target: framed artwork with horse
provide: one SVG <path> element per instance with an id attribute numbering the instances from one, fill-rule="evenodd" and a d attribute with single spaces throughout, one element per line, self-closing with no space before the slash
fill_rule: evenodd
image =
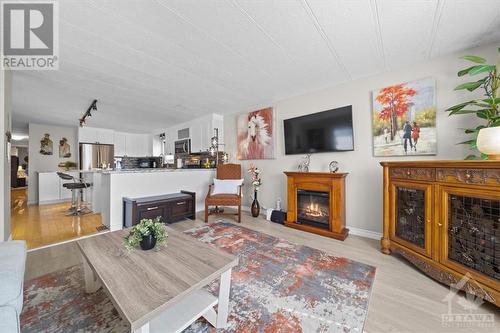
<path id="1" fill-rule="evenodd" d="M 237 121 L 237 131 L 238 160 L 244 160 L 271 159 L 275 159 L 275 117 L 273 108 L 270 107 L 240 115 Z"/>

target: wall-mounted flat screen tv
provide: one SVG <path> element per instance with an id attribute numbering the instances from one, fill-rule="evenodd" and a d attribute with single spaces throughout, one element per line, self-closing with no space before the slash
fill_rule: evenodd
<path id="1" fill-rule="evenodd" d="M 354 150 L 354 144 L 352 118 L 352 105 L 298 117 L 284 120 L 285 150 L 285 154 L 298 154 L 328 152 L 350 151 Z"/>

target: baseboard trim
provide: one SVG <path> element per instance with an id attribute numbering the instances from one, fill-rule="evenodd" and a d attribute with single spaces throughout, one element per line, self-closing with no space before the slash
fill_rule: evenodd
<path id="1" fill-rule="evenodd" d="M 376 232 L 369 230 L 353 227 L 347 226 L 347 227 L 349 230 L 349 234 L 358 236 L 371 239 L 380 240 L 382 237 L 382 233 Z"/>
<path id="2" fill-rule="evenodd" d="M 71 201 L 70 197 L 69 199 L 62 199 L 52 200 L 42 201 L 38 201 L 38 205 L 42 206 L 43 205 L 57 204 L 58 203 L 71 202 Z"/>
<path id="3" fill-rule="evenodd" d="M 349 230 L 349 234 L 352 235 L 358 236 L 370 239 L 379 240 L 382 238 L 382 233 L 376 232 L 369 230 L 354 227 L 346 226 Z M 251 212 L 251 210 L 250 206 L 243 206 L 242 204 L 241 210 L 245 212 Z M 261 211 L 260 215 L 265 218 L 266 218 L 266 212 L 267 210 L 262 207 L 261 206 Z"/>

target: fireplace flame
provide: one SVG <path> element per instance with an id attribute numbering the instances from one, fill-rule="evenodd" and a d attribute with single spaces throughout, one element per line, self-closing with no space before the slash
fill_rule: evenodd
<path id="1" fill-rule="evenodd" d="M 327 215 L 326 213 L 322 211 L 319 204 L 317 203 L 312 203 L 311 201 L 310 205 L 307 206 L 305 210 L 305 214 L 309 216 L 316 217 L 323 217 Z"/>

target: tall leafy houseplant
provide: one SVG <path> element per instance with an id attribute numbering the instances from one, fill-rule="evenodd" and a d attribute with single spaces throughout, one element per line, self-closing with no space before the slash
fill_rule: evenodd
<path id="1" fill-rule="evenodd" d="M 476 99 L 461 103 L 451 107 L 446 110 L 449 114 L 449 116 L 453 115 L 474 114 L 478 117 L 484 120 L 484 124 L 478 126 L 474 128 L 465 129 L 465 133 L 472 135 L 471 139 L 460 143 L 468 145 L 472 151 L 477 148 L 477 137 L 480 130 L 484 128 L 500 126 L 500 108 L 499 110 L 500 98 L 498 96 L 500 85 L 500 76 L 498 72 L 498 64 L 487 64 L 485 58 L 469 55 L 462 58 L 475 64 L 459 71 L 457 76 L 462 77 L 468 75 L 472 78 L 482 73 L 483 77 L 477 80 L 461 84 L 454 89 L 457 90 L 467 90 L 472 92 L 479 88 L 484 90 L 484 98 Z M 474 154 L 470 154 L 464 159 L 476 159 L 479 157 Z M 487 155 L 481 153 L 481 159 L 488 159 Z M 500 48 L 497 49 L 500 53 Z"/>

